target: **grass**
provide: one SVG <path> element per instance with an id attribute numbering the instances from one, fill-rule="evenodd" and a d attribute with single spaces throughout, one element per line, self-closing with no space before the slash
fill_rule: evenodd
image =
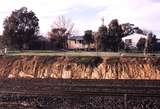
<path id="1" fill-rule="evenodd" d="M 82 64 L 88 66 L 89 65 L 93 67 L 97 67 L 98 65 L 98 64 L 102 63 L 103 59 L 100 57 L 93 57 L 87 56 L 85 57 L 75 57 L 71 58 L 71 62 L 76 62 L 78 64 Z"/>
<path id="2" fill-rule="evenodd" d="M 54 51 L 42 50 L 38 50 L 30 51 L 32 50 L 28 50 L 26 51 L 7 51 L 9 52 L 5 55 L 10 56 L 95 56 L 93 57 L 98 56 L 103 56 L 101 57 L 105 56 L 114 57 L 119 57 L 123 55 L 123 56 L 136 57 L 145 57 L 143 53 L 124 53 L 116 52 L 118 53 L 112 52 L 95 52 L 79 51 Z M 147 54 L 147 56 L 153 56 L 160 57 L 160 54 L 159 53 L 155 53 L 153 54 Z"/>
<path id="3" fill-rule="evenodd" d="M 7 55 L 12 56 L 20 56 L 18 55 L 25 56 L 23 55 L 32 56 L 36 56 L 34 55 L 39 56 L 94 56 L 92 53 L 88 52 L 81 52 L 67 51 L 68 52 L 62 51 L 21 51 L 23 52 L 17 51 L 10 51 L 10 53 L 9 51 Z"/>

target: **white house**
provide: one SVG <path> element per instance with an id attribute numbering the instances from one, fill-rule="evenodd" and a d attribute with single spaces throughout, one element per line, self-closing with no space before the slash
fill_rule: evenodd
<path id="1" fill-rule="evenodd" d="M 134 33 L 134 34 L 126 36 L 127 37 L 122 38 L 122 39 L 125 43 L 126 44 L 129 46 L 136 47 L 136 45 L 138 42 L 140 38 L 146 38 L 146 40 L 148 36 L 147 36 L 140 34 Z"/>

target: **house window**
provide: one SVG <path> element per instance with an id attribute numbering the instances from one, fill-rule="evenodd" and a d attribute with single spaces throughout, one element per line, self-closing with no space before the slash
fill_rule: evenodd
<path id="1" fill-rule="evenodd" d="M 79 40 L 80 45 L 82 42 L 82 40 Z"/>
<path id="2" fill-rule="evenodd" d="M 128 45 L 131 45 L 132 43 L 132 39 L 125 39 L 125 43 Z"/>

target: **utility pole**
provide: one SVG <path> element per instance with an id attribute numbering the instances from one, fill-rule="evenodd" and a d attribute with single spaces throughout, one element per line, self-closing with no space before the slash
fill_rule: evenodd
<path id="1" fill-rule="evenodd" d="M 101 18 L 102 24 L 103 27 L 104 25 L 104 17 Z"/>

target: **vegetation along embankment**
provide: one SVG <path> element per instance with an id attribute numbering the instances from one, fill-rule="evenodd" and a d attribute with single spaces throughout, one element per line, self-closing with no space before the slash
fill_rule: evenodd
<path id="1" fill-rule="evenodd" d="M 60 78 L 69 79 L 67 78 L 76 79 L 155 79 L 159 80 L 160 78 L 160 58 L 158 57 L 140 57 L 122 56 L 118 57 L 110 56 L 97 57 L 83 56 L 38 56 L 30 56 L 22 55 L 20 56 L 1 56 L 0 59 L 0 78 L 57 78 L 55 79 Z"/>

